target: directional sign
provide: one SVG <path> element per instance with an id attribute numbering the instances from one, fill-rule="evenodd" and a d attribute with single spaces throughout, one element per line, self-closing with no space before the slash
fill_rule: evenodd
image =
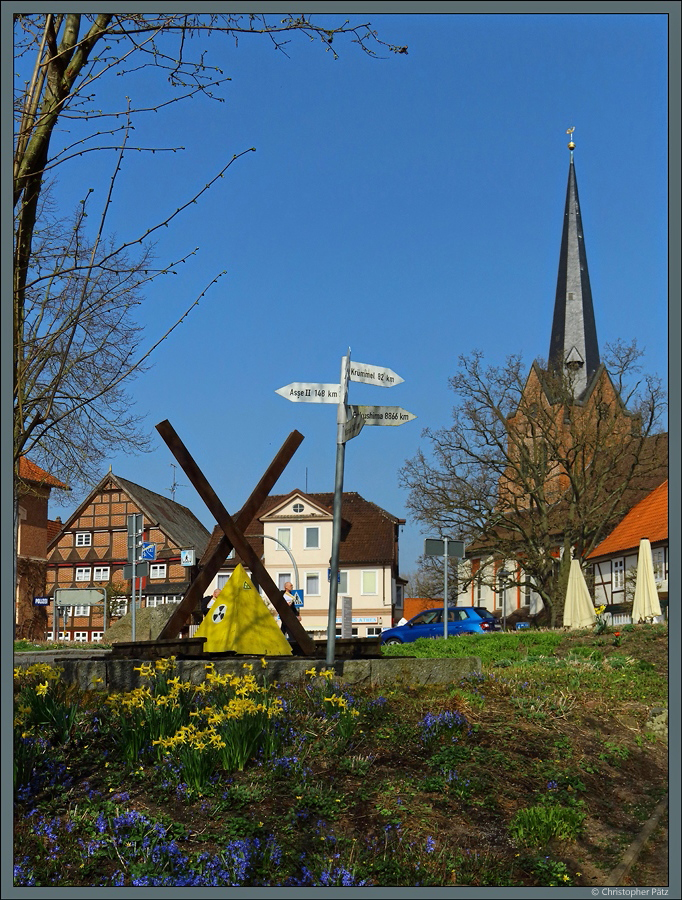
<path id="1" fill-rule="evenodd" d="M 350 440 L 359 434 L 365 422 L 364 418 L 358 413 L 353 411 L 353 407 L 346 407 L 346 421 L 343 427 L 344 429 L 344 443 Z"/>
<path id="2" fill-rule="evenodd" d="M 104 592 L 93 589 L 57 589 L 54 593 L 55 599 L 57 606 L 82 605 L 95 605 L 103 603 L 105 595 Z"/>
<path id="3" fill-rule="evenodd" d="M 375 366 L 358 362 L 351 362 L 349 369 L 349 379 L 353 381 L 389 387 L 401 383 L 405 380 L 389 368 Z"/>
<path id="4" fill-rule="evenodd" d="M 364 418 L 364 425 L 402 425 L 416 418 L 415 415 L 399 407 L 375 406 L 351 406 L 350 409 Z"/>
<path id="5" fill-rule="evenodd" d="M 156 559 L 156 543 L 144 542 L 142 544 L 141 559 L 144 560 L 152 560 L 152 561 Z"/>
<path id="6" fill-rule="evenodd" d="M 293 402 L 333 403 L 338 404 L 340 400 L 340 384 L 316 383 L 300 383 L 296 382 L 285 386 L 274 391 L 280 395 Z"/>

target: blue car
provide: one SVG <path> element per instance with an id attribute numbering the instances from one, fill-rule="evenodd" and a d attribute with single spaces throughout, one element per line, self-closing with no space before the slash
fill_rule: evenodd
<path id="1" fill-rule="evenodd" d="M 384 630 L 381 635 L 381 643 L 386 645 L 408 643 L 421 638 L 444 638 L 443 615 L 443 608 L 424 610 L 403 625 Z M 458 607 L 448 608 L 448 637 L 472 633 L 488 633 L 500 629 L 499 620 L 491 613 L 483 607 Z"/>

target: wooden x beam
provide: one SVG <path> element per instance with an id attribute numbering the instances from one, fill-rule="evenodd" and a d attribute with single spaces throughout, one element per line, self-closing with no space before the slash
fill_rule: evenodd
<path id="1" fill-rule="evenodd" d="M 233 547 L 249 568 L 277 611 L 291 636 L 305 653 L 311 656 L 315 654 L 315 643 L 305 631 L 295 614 L 283 597 L 283 591 L 276 586 L 262 562 L 245 537 L 244 532 L 303 439 L 298 431 L 292 432 L 234 521 L 230 516 L 193 458 L 169 422 L 165 420 L 155 427 L 225 534 L 202 570 L 194 581 L 177 610 L 169 620 L 159 637 L 175 636 L 188 619 L 198 599 L 224 562 Z"/>

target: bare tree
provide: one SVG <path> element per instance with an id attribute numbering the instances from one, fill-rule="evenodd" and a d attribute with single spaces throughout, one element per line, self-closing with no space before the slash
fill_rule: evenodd
<path id="1" fill-rule="evenodd" d="M 604 365 L 594 377 L 589 395 L 576 402 L 571 379 L 549 374 L 539 362 L 534 364 L 528 377 L 520 356 L 509 357 L 503 366 L 484 367 L 482 353 L 460 357 L 458 373 L 449 380 L 456 397 L 451 426 L 422 432 L 430 444 L 430 456 L 421 450 L 400 470 L 401 484 L 409 490 L 408 506 L 415 520 L 466 540 L 468 552 L 492 563 L 476 575 L 494 586 L 495 566 L 511 560 L 520 570 L 520 584 L 532 586 L 548 608 L 553 626 L 562 610 L 571 556 L 584 559 L 620 520 L 632 503 L 655 485 L 667 465 L 667 436 L 659 432 L 666 401 L 659 379 L 639 376 L 637 346 L 619 344 L 607 349 L 608 367 L 618 373 L 614 383 Z"/>
<path id="2" fill-rule="evenodd" d="M 176 152 L 182 147 L 135 147 L 131 140 L 134 118 L 200 95 L 222 101 L 222 90 L 229 79 L 220 68 L 207 64 L 206 42 L 209 38 L 238 40 L 248 35 L 266 36 L 276 50 L 286 54 L 291 37 L 299 34 L 319 43 L 334 57 L 343 38 L 357 44 L 366 54 L 405 53 L 408 49 L 384 43 L 369 24 L 348 22 L 327 29 L 303 15 L 271 20 L 262 15 L 86 14 L 16 14 L 15 47 L 18 71 L 26 71 L 26 81 L 15 92 L 14 202 L 15 216 L 14 269 L 14 459 L 29 454 L 49 470 L 76 485 L 90 482 L 107 451 L 125 444 L 143 450 L 146 438 L 128 411 L 126 388 L 132 375 L 139 373 L 155 347 L 177 326 L 223 273 L 214 274 L 195 298 L 188 298 L 185 313 L 150 345 L 144 346 L 132 315 L 151 279 L 170 274 L 189 256 L 155 265 L 151 247 L 155 231 L 172 223 L 188 205 L 197 201 L 248 149 L 229 158 L 199 191 L 179 202 L 177 209 L 152 227 L 119 243 L 107 238 L 106 222 L 116 182 L 127 154 L 133 151 Z M 73 196 L 73 212 L 51 211 L 45 193 L 65 166 L 97 151 L 114 153 L 115 163 L 98 210 L 91 196 Z M 120 109 L 106 90 L 115 77 L 135 72 L 137 89 L 144 91 L 140 102 L 130 101 Z M 149 103 L 146 91 L 155 75 L 164 81 L 165 97 Z M 74 215 L 68 229 L 59 223 Z"/>
<path id="3" fill-rule="evenodd" d="M 418 571 L 411 577 L 411 587 L 414 592 L 410 596 L 432 599 L 443 599 L 445 583 L 444 558 L 432 556 L 422 555 L 417 560 Z M 455 558 L 448 558 L 448 605 L 457 605 L 462 583 L 466 576 L 466 569 Z"/>

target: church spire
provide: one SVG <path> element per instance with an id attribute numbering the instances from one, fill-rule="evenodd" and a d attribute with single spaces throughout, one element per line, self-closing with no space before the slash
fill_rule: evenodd
<path id="1" fill-rule="evenodd" d="M 572 138 L 573 127 L 566 132 L 571 136 L 568 146 L 570 150 L 570 161 L 557 284 L 548 363 L 550 371 L 570 373 L 574 380 L 574 395 L 576 400 L 584 396 L 600 363 L 599 352 L 578 195 L 573 156 L 575 145 Z"/>

